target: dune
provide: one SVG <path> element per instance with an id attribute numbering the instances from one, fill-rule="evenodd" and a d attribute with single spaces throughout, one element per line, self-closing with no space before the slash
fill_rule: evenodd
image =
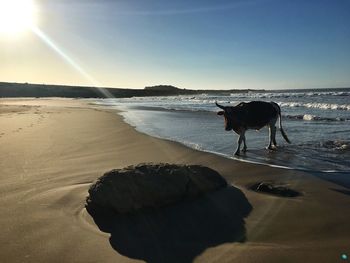
<path id="1" fill-rule="evenodd" d="M 350 255 L 350 210 L 349 185 L 338 181 L 335 174 L 332 178 L 308 173 L 245 163 L 190 149 L 179 144 L 141 134 L 125 123 L 116 112 L 90 105 L 85 100 L 59 99 L 0 99 L 0 227 L 0 258 L 2 262 L 307 262 L 339 262 L 342 254 Z M 229 185 L 224 191 L 214 191 L 199 199 L 170 205 L 153 212 L 119 216 L 91 215 L 85 210 L 85 201 L 92 184 L 107 171 L 122 168 L 141 163 L 167 163 L 181 165 L 202 165 L 215 170 L 223 176 Z M 285 185 L 301 194 L 294 197 L 284 197 L 253 191 L 248 187 L 261 182 L 274 182 L 278 185 Z"/>

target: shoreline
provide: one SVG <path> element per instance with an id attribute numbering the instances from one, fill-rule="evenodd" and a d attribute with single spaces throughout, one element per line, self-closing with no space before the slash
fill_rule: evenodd
<path id="1" fill-rule="evenodd" d="M 2 173 L 0 177 L 0 190 L 2 194 L 0 201 L 0 225 L 4 230 L 0 240 L 3 245 L 0 251 L 0 258 L 7 258 L 9 262 L 63 262 L 136 262 L 137 258 L 132 258 L 126 253 L 122 253 L 110 245 L 109 234 L 98 229 L 84 211 L 84 203 L 89 185 L 104 173 L 109 170 L 143 162 L 164 162 L 184 164 L 201 164 L 218 171 L 231 184 L 239 188 L 252 205 L 253 210 L 245 220 L 247 237 L 245 242 L 224 243 L 208 247 L 193 256 L 193 262 L 229 262 L 234 260 L 238 262 L 292 262 L 308 260 L 312 262 L 326 262 L 338 260 L 343 252 L 350 254 L 350 227 L 347 223 L 350 218 L 350 212 L 345 208 L 350 206 L 349 188 L 299 171 L 287 170 L 240 162 L 189 148 L 178 143 L 156 138 L 140 133 L 123 121 L 123 117 L 109 110 L 98 109 L 90 106 L 85 101 L 65 99 L 30 99 L 12 100 L 0 99 L 0 106 L 0 166 Z M 247 190 L 248 185 L 260 181 L 282 182 L 303 193 L 300 198 L 283 198 Z M 6 103 L 7 107 L 7 111 L 2 111 Z"/>
<path id="2" fill-rule="evenodd" d="M 194 118 L 198 118 L 198 113 L 208 115 L 203 118 L 212 117 L 212 112 L 170 109 L 155 107 L 127 105 L 121 105 L 117 106 L 109 103 L 105 104 L 99 100 L 91 104 L 100 107 L 111 108 L 123 117 L 124 122 L 131 126 L 138 132 L 160 139 L 175 142 L 190 148 L 196 150 L 213 154 L 236 161 L 290 170 L 309 173 L 332 174 L 350 174 L 348 168 L 350 164 L 346 164 L 346 157 L 343 157 L 343 162 L 336 165 L 330 165 L 334 160 L 337 164 L 335 153 L 330 160 L 331 155 L 326 158 L 326 152 L 322 152 L 323 161 L 328 161 L 329 165 L 322 166 L 322 161 L 313 159 L 309 160 L 309 163 L 302 161 L 311 156 L 307 153 L 301 153 L 305 149 L 301 147 L 300 141 L 293 144 L 289 147 L 281 137 L 282 143 L 276 152 L 276 156 L 264 150 L 264 145 L 257 146 L 257 141 L 264 140 L 268 137 L 268 133 L 262 137 L 258 134 L 252 131 L 250 134 L 254 142 L 253 148 L 249 148 L 249 155 L 233 156 L 233 150 L 231 152 L 226 149 L 220 152 L 211 147 L 206 141 L 200 140 L 186 139 L 186 134 L 191 134 L 197 131 L 185 129 L 183 134 L 170 131 L 166 125 L 170 123 L 169 120 L 172 119 L 176 125 L 181 125 L 180 119 L 195 116 Z M 193 125 L 199 125 L 199 130 L 205 127 L 214 128 L 210 125 L 215 122 L 212 119 L 210 124 L 202 125 L 200 121 Z M 144 118 L 153 124 L 151 126 L 138 121 L 138 120 Z M 231 136 L 233 137 L 228 141 L 234 149 L 234 144 L 235 136 Z M 293 155 L 296 157 L 294 161 L 287 159 L 288 155 Z M 223 135 L 220 129 L 214 131 L 220 136 Z M 155 124 L 154 121 L 164 122 L 164 118 L 166 124 Z M 342 147 L 348 147 L 344 140 Z M 338 153 L 339 158 L 342 153 Z M 223 145 L 217 145 L 219 148 Z M 340 149 L 332 149 L 335 151 Z M 169 117 L 169 112 L 172 117 Z M 158 133 L 157 128 L 160 130 Z M 260 134 L 267 132 L 264 131 Z"/>

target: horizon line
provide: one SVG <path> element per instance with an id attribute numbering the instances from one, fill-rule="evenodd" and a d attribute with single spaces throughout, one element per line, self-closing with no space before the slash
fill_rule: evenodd
<path id="1" fill-rule="evenodd" d="M 92 88 L 105 89 L 123 89 L 138 90 L 142 90 L 146 88 L 146 87 L 161 86 L 172 86 L 178 89 L 183 90 L 192 90 L 199 91 L 201 90 L 206 91 L 210 90 L 211 91 L 223 91 L 240 90 L 244 91 L 248 90 L 261 91 L 275 91 L 286 90 L 284 91 L 291 90 L 313 90 L 336 89 L 350 89 L 350 84 L 349 86 L 337 87 L 323 87 L 311 88 L 313 87 L 307 88 L 287 88 L 275 89 L 253 88 L 239 88 L 217 89 L 199 89 L 181 88 L 171 84 L 165 84 L 147 85 L 143 87 L 116 87 L 100 86 L 96 86 L 77 84 L 68 84 L 38 83 L 24 82 L 8 81 L 0 81 L 0 84 L 8 83 L 11 84 L 34 85 L 51 86 L 55 86 L 78 87 Z"/>

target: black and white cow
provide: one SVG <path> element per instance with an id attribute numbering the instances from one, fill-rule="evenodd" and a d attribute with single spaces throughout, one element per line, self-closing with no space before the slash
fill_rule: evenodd
<path id="1" fill-rule="evenodd" d="M 274 102 L 254 101 L 246 103 L 244 101 L 236 106 L 223 106 L 216 103 L 216 105 L 224 111 L 218 111 L 217 115 L 224 115 L 225 125 L 225 130 L 228 131 L 232 130 L 236 132 L 239 136 L 237 149 L 235 155 L 240 155 L 240 147 L 243 140 L 244 145 L 243 149 L 244 153 L 247 149 L 245 134 L 246 130 L 250 129 L 254 129 L 259 130 L 265 126 L 269 126 L 270 136 L 270 140 L 267 149 L 274 149 L 277 145 L 275 137 L 276 133 L 276 123 L 279 116 L 279 122 L 280 130 L 284 139 L 289 143 L 291 143 L 287 136 L 282 127 L 281 110 L 278 104 Z"/>

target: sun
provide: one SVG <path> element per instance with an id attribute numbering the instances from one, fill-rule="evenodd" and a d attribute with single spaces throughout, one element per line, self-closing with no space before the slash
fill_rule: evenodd
<path id="1" fill-rule="evenodd" d="M 16 35 L 29 29 L 35 25 L 36 19 L 36 8 L 33 0 L 0 0 L 0 34 Z"/>

